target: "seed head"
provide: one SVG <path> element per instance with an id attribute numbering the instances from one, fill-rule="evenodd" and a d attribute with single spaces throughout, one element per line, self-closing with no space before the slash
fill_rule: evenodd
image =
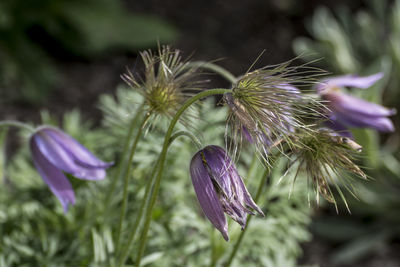
<path id="1" fill-rule="evenodd" d="M 333 132 L 324 130 L 320 130 L 310 134 L 308 133 L 300 134 L 298 142 L 302 145 L 293 149 L 291 153 L 295 156 L 294 162 L 299 162 L 299 168 L 294 179 L 296 179 L 300 170 L 305 170 L 308 178 L 311 182 L 312 186 L 316 193 L 317 203 L 319 202 L 319 194 L 328 201 L 335 204 L 337 209 L 337 204 L 331 186 L 333 185 L 343 200 L 348 210 L 349 208 L 341 188 L 342 187 L 346 189 L 355 197 L 354 189 L 352 184 L 352 180 L 355 176 L 366 180 L 365 174 L 354 161 L 356 152 L 361 152 L 362 147 L 352 140 L 346 137 L 341 136 Z"/>
<path id="2" fill-rule="evenodd" d="M 303 86 L 309 84 L 314 81 L 313 77 L 317 74 L 309 74 L 314 70 L 310 67 L 289 67 L 290 62 L 286 62 L 281 64 L 260 69 L 245 74 L 234 84 L 231 92 L 224 95 L 225 103 L 230 107 L 230 114 L 228 118 L 228 128 L 231 133 L 231 140 L 229 148 L 234 150 L 232 154 L 236 154 L 242 140 L 243 130 L 246 129 L 245 136 L 247 140 L 251 139 L 254 143 L 264 159 L 267 159 L 269 149 L 275 144 L 285 141 L 290 145 L 292 139 L 290 136 L 298 129 L 307 129 L 306 120 L 313 114 L 317 112 L 315 107 L 321 104 L 317 101 L 301 93 L 301 91 L 291 84 L 298 86 Z M 302 78 L 303 74 L 308 76 Z"/>
<path id="3" fill-rule="evenodd" d="M 145 66 L 144 78 L 140 83 L 129 70 L 121 76 L 123 80 L 134 89 L 139 91 L 145 97 L 145 104 L 149 113 L 155 117 L 151 120 L 153 123 L 156 117 L 163 116 L 172 117 L 187 98 L 191 96 L 201 89 L 201 81 L 195 80 L 196 76 L 198 76 L 197 67 L 190 66 L 189 61 L 182 61 L 180 50 L 172 50 L 167 46 L 163 46 L 156 55 L 151 51 L 144 51 L 140 53 Z"/>

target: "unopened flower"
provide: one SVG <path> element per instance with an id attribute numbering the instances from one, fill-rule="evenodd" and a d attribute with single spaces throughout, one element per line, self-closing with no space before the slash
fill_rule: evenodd
<path id="1" fill-rule="evenodd" d="M 289 67 L 287 62 L 276 66 L 268 67 L 247 73 L 234 84 L 231 92 L 224 95 L 224 100 L 229 107 L 231 112 L 228 118 L 228 125 L 231 133 L 231 138 L 234 145 L 229 146 L 235 149 L 240 146 L 243 135 L 248 140 L 252 141 L 265 159 L 270 147 L 283 140 L 290 144 L 291 139 L 290 137 L 297 128 L 307 128 L 305 121 L 311 113 L 317 102 L 301 93 L 299 89 L 289 84 L 293 83 L 299 85 L 309 84 L 313 80 L 312 75 L 304 78 L 297 76 L 301 72 L 295 67 Z M 233 150 L 233 155 L 237 152 Z"/>
<path id="2" fill-rule="evenodd" d="M 155 118 L 162 116 L 172 117 L 181 106 L 186 99 L 199 91 L 201 82 L 194 79 L 198 74 L 198 67 L 192 66 L 187 61 L 183 61 L 179 50 L 172 50 L 167 46 L 161 47 L 156 55 L 149 51 L 144 51 L 140 53 L 145 66 L 145 71 L 143 81 L 138 81 L 136 77 L 129 71 L 122 75 L 123 80 L 134 89 L 139 91 L 144 97 L 147 110 L 153 117 L 152 124 Z"/>
<path id="3" fill-rule="evenodd" d="M 360 152 L 363 148 L 352 140 L 346 137 L 341 136 L 334 132 L 323 130 L 319 130 L 312 134 L 306 133 L 298 135 L 299 141 L 303 146 L 297 147 L 290 152 L 295 156 L 292 165 L 295 162 L 299 163 L 299 170 L 305 170 L 308 178 L 311 182 L 316 193 L 317 203 L 320 195 L 328 201 L 332 203 L 337 207 L 335 197 L 330 185 L 334 186 L 342 198 L 348 209 L 347 203 L 341 190 L 341 186 L 346 189 L 355 196 L 353 187 L 351 182 L 354 176 L 359 178 L 366 179 L 364 172 L 354 163 L 355 153 Z M 297 171 L 294 179 L 295 181 L 300 171 Z"/>
<path id="4" fill-rule="evenodd" d="M 191 161 L 190 170 L 192 181 L 198 200 L 203 211 L 206 216 L 211 222 L 221 233 L 226 241 L 229 241 L 228 230 L 228 224 L 224 212 L 234 220 L 240 224 L 243 230 L 246 224 L 247 214 L 254 214 L 252 210 L 257 211 L 260 215 L 264 216 L 263 212 L 255 203 L 246 188 L 233 162 L 224 150 L 220 147 L 212 145 L 206 147 L 195 154 Z"/>
<path id="5" fill-rule="evenodd" d="M 341 92 L 339 90 L 344 87 L 368 88 L 384 76 L 380 73 L 365 77 L 361 77 L 352 75 L 347 75 L 329 79 L 320 84 L 317 88 L 322 99 L 326 101 L 326 105 L 329 109 L 328 116 L 330 120 L 329 125 L 330 127 L 338 132 L 348 136 L 347 128 L 372 128 L 382 132 L 394 132 L 394 125 L 388 117 L 396 113 L 395 109 L 389 109 L 377 104 L 366 101 Z"/>
<path id="6" fill-rule="evenodd" d="M 74 192 L 70 183 L 63 172 L 69 173 L 78 178 L 86 180 L 101 180 L 105 178 L 106 174 L 105 170 L 113 164 L 107 163 L 100 160 L 74 139 L 57 128 L 49 127 L 45 126 L 38 129 L 30 138 L 30 147 L 33 158 L 34 165 L 52 192 L 59 200 L 64 208 L 64 212 L 67 212 L 69 204 L 75 204 L 75 198 Z"/>

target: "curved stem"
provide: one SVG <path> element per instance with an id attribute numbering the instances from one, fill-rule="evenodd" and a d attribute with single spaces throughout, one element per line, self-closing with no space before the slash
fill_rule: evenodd
<path id="1" fill-rule="evenodd" d="M 0 127 L 16 127 L 25 129 L 33 133 L 35 130 L 32 126 L 28 125 L 28 124 L 17 121 L 10 120 L 6 120 L 4 121 L 0 121 Z"/>
<path id="2" fill-rule="evenodd" d="M 125 138 L 123 146 L 123 151 L 120 157 L 121 161 L 119 165 L 115 176 L 111 184 L 108 192 L 106 196 L 105 201 L 106 208 L 104 209 L 106 214 L 111 205 L 110 200 L 110 199 L 114 192 L 118 180 L 120 180 L 122 174 L 126 167 L 126 154 L 127 156 L 130 141 L 134 132 L 135 131 L 133 131 L 138 120 L 139 119 L 144 105 L 142 104 L 138 109 L 135 115 L 131 121 L 129 127 L 128 132 Z"/>
<path id="3" fill-rule="evenodd" d="M 159 164 L 159 160 L 158 159 L 154 167 L 150 176 L 150 180 L 146 183 L 145 193 L 142 200 L 141 205 L 139 209 L 139 213 L 137 215 L 131 231 L 128 238 L 127 244 L 121 254 L 120 259 L 118 262 L 117 266 L 122 266 L 125 262 L 128 256 L 129 251 L 131 246 L 133 242 L 139 225 L 143 214 L 144 209 L 148 200 L 148 196 L 150 192 L 151 186 L 153 184 L 156 172 L 158 168 Z"/>
<path id="4" fill-rule="evenodd" d="M 116 251 L 118 251 L 119 247 L 121 234 L 123 225 L 123 222 L 125 218 L 127 202 L 129 179 L 131 175 L 131 170 L 132 162 L 135 153 L 136 147 L 141 136 L 142 131 L 145 124 L 148 120 L 150 117 L 150 113 L 147 113 L 139 127 L 136 137 L 132 145 L 129 157 L 127 163 L 127 168 L 125 173 L 123 189 L 123 195 L 121 211 L 117 233 L 116 244 Z"/>
<path id="5" fill-rule="evenodd" d="M 179 131 L 177 132 L 171 136 L 169 143 L 169 145 L 176 139 L 181 136 L 186 136 L 190 138 L 192 142 L 196 145 L 199 150 L 202 148 L 202 144 L 198 138 L 194 135 L 191 133 L 187 131 Z"/>
<path id="6" fill-rule="evenodd" d="M 173 129 L 183 112 L 191 105 L 202 98 L 213 95 L 223 94 L 231 91 L 228 89 L 212 89 L 205 91 L 201 92 L 187 100 L 177 112 L 171 121 L 168 129 L 166 133 L 162 150 L 159 159 L 159 170 L 155 182 L 153 191 L 150 197 L 150 202 L 146 212 L 145 223 L 143 228 L 141 237 L 137 256 L 135 266 L 140 266 L 141 258 L 144 252 L 145 246 L 147 239 L 147 235 L 150 225 L 153 208 L 156 201 L 159 189 L 163 171 L 169 140 L 172 134 Z"/>
<path id="7" fill-rule="evenodd" d="M 193 66 L 201 68 L 210 70 L 220 75 L 233 84 L 234 83 L 236 83 L 237 79 L 233 74 L 224 68 L 220 66 L 213 63 L 201 61 L 195 61 L 188 64 L 191 66 Z"/>
<path id="8" fill-rule="evenodd" d="M 149 193 L 152 185 L 154 181 L 155 175 L 159 165 L 159 161 L 158 159 L 150 176 L 152 178 L 146 183 L 145 193 L 140 207 L 134 223 L 132 229 L 128 238 L 127 244 L 121 254 L 121 256 L 117 266 L 121 266 L 126 260 L 131 246 L 133 242 L 139 225 L 143 214 L 144 208 L 147 202 Z M 197 145 L 200 150 L 201 144 L 197 138 L 191 133 L 186 131 L 179 131 L 172 135 L 169 141 L 168 146 L 170 146 L 178 137 L 183 136 L 187 136 Z"/>

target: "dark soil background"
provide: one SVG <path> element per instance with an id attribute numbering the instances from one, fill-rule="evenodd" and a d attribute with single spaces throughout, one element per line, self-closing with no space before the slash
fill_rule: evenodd
<path id="1" fill-rule="evenodd" d="M 244 73 L 264 49 L 264 54 L 258 62 L 259 66 L 282 62 L 294 57 L 291 45 L 294 37 L 307 35 L 305 23 L 317 6 L 322 5 L 334 8 L 340 5 L 346 5 L 354 9 L 359 8 L 362 4 L 360 0 L 349 1 L 341 0 L 336 1 L 322 0 L 274 0 L 226 1 L 222 0 L 214 1 L 187 1 L 183 0 L 171 1 L 153 0 L 143 1 L 133 1 L 125 0 L 124 4 L 131 12 L 150 14 L 160 17 L 178 29 L 179 36 L 175 43 L 170 44 L 175 48 L 182 50 L 186 55 L 198 60 L 221 60 L 217 63 L 236 74 Z M 51 55 L 61 76 L 59 81 L 52 91 L 48 101 L 40 105 L 5 101 L 0 107 L 1 117 L 7 119 L 32 120 L 38 123 L 39 117 L 38 110 L 45 109 L 59 117 L 65 110 L 76 108 L 81 110 L 86 118 L 100 120 L 100 113 L 96 108 L 98 94 L 107 93 L 112 93 L 121 81 L 120 74 L 124 72 L 126 67 L 136 65 L 136 54 L 127 54 L 122 51 L 112 51 L 106 55 L 89 60 L 63 54 L 63 49 L 59 49 L 50 43 L 46 49 Z M 216 84 L 224 82 L 215 77 Z"/>
<path id="2" fill-rule="evenodd" d="M 306 28 L 307 22 L 318 5 L 323 5 L 333 9 L 341 5 L 348 5 L 353 11 L 363 6 L 361 0 L 339 0 L 335 1 L 323 0 L 254 0 L 246 1 L 240 0 L 195 1 L 179 0 L 173 1 L 151 0 L 131 1 L 125 0 L 124 4 L 131 12 L 150 14 L 158 16 L 173 25 L 179 31 L 179 36 L 175 43 L 171 44 L 174 48 L 180 48 L 186 56 L 190 56 L 196 60 L 218 60 L 219 64 L 237 75 L 246 71 L 264 49 L 264 54 L 257 63 L 258 67 L 288 60 L 294 57 L 292 49 L 292 42 L 297 36 L 308 36 Z M 100 93 L 113 93 L 117 85 L 121 83 L 120 74 L 125 71 L 126 66 L 135 66 L 137 54 L 128 54 L 123 51 L 114 51 L 92 60 L 82 59 L 75 57 L 69 58 L 53 47 L 47 47 L 55 61 L 57 68 L 61 75 L 60 82 L 56 85 L 47 102 L 40 105 L 35 105 L 24 103 L 6 102 L 0 106 L 1 119 L 12 119 L 39 122 L 39 111 L 44 108 L 60 118 L 64 111 L 77 108 L 83 113 L 84 117 L 98 122 L 101 115 L 96 106 Z M 317 238 L 304 246 L 304 255 L 300 260 L 301 264 L 318 264 L 322 266 L 334 266 L 329 261 L 331 246 L 322 240 Z M 395 249 L 381 252 L 353 266 L 398 266 L 399 259 Z M 223 86 L 227 83 L 216 76 L 213 82 L 217 86 Z M 137 70 L 140 71 L 140 64 L 138 64 Z"/>

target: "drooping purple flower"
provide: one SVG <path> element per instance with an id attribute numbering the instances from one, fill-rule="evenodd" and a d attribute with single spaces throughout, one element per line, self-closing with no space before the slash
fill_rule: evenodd
<path id="1" fill-rule="evenodd" d="M 394 128 L 393 123 L 387 117 L 395 114 L 396 110 L 386 108 L 380 105 L 363 100 L 344 93 L 339 92 L 340 88 L 345 87 L 355 87 L 364 89 L 369 87 L 383 77 L 383 73 L 379 73 L 365 77 L 361 77 L 353 75 L 342 76 L 326 80 L 319 85 L 317 89 L 323 100 L 327 101 L 326 104 L 329 110 L 328 116 L 330 120 L 329 127 L 337 131 L 343 135 L 350 135 L 346 127 L 355 128 L 372 128 L 382 132 L 393 132 Z"/>
<path id="2" fill-rule="evenodd" d="M 221 147 L 210 145 L 199 151 L 193 156 L 190 167 L 190 171 L 193 185 L 200 205 L 205 215 L 211 222 L 221 233 L 226 241 L 229 241 L 228 230 L 228 224 L 224 212 L 241 225 L 243 230 L 246 224 L 247 213 L 254 215 L 253 210 L 257 211 L 260 215 L 264 216 L 263 212 L 255 203 L 246 188 L 233 162 L 224 150 Z"/>
<path id="3" fill-rule="evenodd" d="M 74 139 L 57 128 L 49 127 L 45 126 L 38 129 L 30 138 L 30 147 L 33 158 L 34 165 L 52 192 L 59 200 L 64 208 L 64 212 L 67 212 L 69 204 L 75 204 L 75 198 L 74 192 L 70 183 L 63 172 L 69 173 L 78 178 L 86 180 L 101 180 L 105 178 L 106 174 L 105 170 L 113 164 L 107 163 L 100 160 L 96 157 L 88 150 Z"/>

